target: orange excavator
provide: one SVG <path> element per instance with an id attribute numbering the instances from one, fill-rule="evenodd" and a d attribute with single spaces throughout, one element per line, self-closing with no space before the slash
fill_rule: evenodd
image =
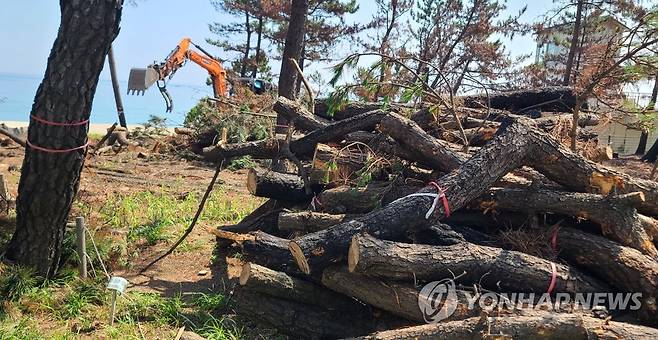
<path id="1" fill-rule="evenodd" d="M 166 88 L 166 78 L 171 79 L 177 70 L 190 60 L 207 70 L 212 81 L 213 89 L 215 98 L 223 97 L 227 96 L 227 73 L 220 62 L 199 46 L 195 44 L 188 38 L 183 38 L 174 50 L 170 52 L 165 61 L 160 63 L 155 62 L 145 68 L 133 68 L 130 72 L 128 86 L 128 94 L 143 94 L 153 83 L 157 85 L 165 101 L 167 108 L 167 112 L 171 112 L 173 108 L 173 102 L 169 93 Z M 237 78 L 236 80 L 249 85 L 252 91 L 259 94 L 272 87 L 271 85 L 261 80 L 249 78 Z M 189 48 L 192 46 L 196 47 L 202 54 Z"/>

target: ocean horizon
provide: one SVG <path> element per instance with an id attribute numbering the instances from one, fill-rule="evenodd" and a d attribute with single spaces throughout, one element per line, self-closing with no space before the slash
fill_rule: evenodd
<path id="1" fill-rule="evenodd" d="M 141 124 L 147 121 L 151 115 L 165 118 L 168 126 L 179 126 L 183 124 L 185 116 L 194 105 L 203 97 L 212 96 L 212 88 L 208 86 L 197 86 L 169 83 L 167 87 L 173 99 L 174 111 L 167 114 L 164 100 L 155 85 L 143 95 L 127 95 L 127 81 L 120 81 L 120 85 L 127 124 Z M 0 121 L 28 121 L 30 112 L 37 89 L 42 80 L 42 76 L 21 74 L 4 73 L 0 72 Z M 94 100 L 90 119 L 91 123 L 99 123 L 110 124 L 118 121 L 117 113 L 111 81 L 107 79 L 101 79 L 98 84 Z"/>

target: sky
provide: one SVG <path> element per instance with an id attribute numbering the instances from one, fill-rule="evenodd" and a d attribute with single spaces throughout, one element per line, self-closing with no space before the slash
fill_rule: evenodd
<path id="1" fill-rule="evenodd" d="M 125 5 L 121 22 L 121 30 L 113 45 L 120 79 L 126 81 L 131 67 L 144 67 L 154 61 L 162 61 L 182 37 L 189 37 L 195 42 L 205 47 L 213 54 L 221 58 L 231 57 L 218 48 L 207 45 L 204 39 L 211 36 L 208 29 L 208 22 L 229 22 L 235 19 L 216 11 L 209 0 L 137 0 L 138 6 Z M 52 0 L 23 0 L 19 1 L 5 1 L 0 16 L 0 42 L 4 52 L 0 54 L 0 73 L 26 74 L 40 76 L 44 73 L 47 59 L 59 25 L 59 2 Z M 522 17 L 522 21 L 531 22 L 540 17 L 553 6 L 553 0 L 536 0 L 530 1 L 508 0 L 508 13 L 515 13 L 525 5 L 529 8 Z M 203 85 L 207 75 L 203 69 L 190 64 L 177 72 L 170 84 L 191 85 Z M 536 46 L 532 36 L 518 37 L 506 44 L 513 55 L 517 55 L 534 52 Z M 360 11 L 349 17 L 347 21 L 366 21 L 373 15 L 371 1 L 359 0 Z M 109 79 L 109 73 L 106 66 L 100 79 Z M 316 69 L 326 69 L 328 65 L 317 65 Z M 277 73 L 278 65 L 273 65 L 273 72 Z"/>

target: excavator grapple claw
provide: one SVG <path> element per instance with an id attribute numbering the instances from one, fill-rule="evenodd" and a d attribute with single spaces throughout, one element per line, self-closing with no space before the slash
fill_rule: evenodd
<path id="1" fill-rule="evenodd" d="M 128 85 L 128 95 L 144 95 L 145 91 L 151 86 L 159 80 L 159 73 L 152 67 L 145 68 L 132 68 L 130 71 Z"/>

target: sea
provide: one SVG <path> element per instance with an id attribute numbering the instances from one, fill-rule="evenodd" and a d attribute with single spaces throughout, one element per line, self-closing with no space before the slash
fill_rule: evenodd
<path id="1" fill-rule="evenodd" d="M 127 95 L 127 81 L 121 81 L 120 85 L 126 119 L 128 124 L 141 124 L 147 121 L 151 115 L 158 116 L 166 119 L 166 124 L 171 127 L 180 126 L 184 123 L 185 116 L 194 105 L 203 97 L 212 96 L 212 88 L 208 86 L 195 86 L 169 83 L 167 87 L 173 99 L 174 108 L 172 112 L 166 112 L 165 102 L 156 86 L 148 89 L 144 95 Z M 41 82 L 42 76 L 5 73 L 0 73 L 0 121 L 28 121 L 30 112 L 37 89 Z M 100 79 L 96 91 L 91 114 L 91 123 L 110 123 L 118 122 L 116 107 L 110 79 Z"/>

